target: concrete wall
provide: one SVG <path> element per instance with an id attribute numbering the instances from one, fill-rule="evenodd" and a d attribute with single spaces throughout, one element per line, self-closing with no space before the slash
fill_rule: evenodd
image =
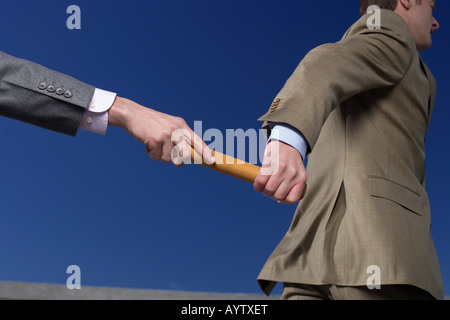
<path id="1" fill-rule="evenodd" d="M 278 300 L 279 296 L 266 297 L 265 295 L 232 293 L 228 294 L 218 293 L 185 292 L 181 291 L 147 290 L 120 288 L 98 287 L 91 287 L 83 286 L 79 289 L 70 290 L 64 285 L 60 285 L 36 283 L 10 282 L 0 282 L 0 299 L 4 299 L 49 300 L 266 300 L 271 299 Z"/>
<path id="2" fill-rule="evenodd" d="M 221 293 L 211 293 L 157 290 L 147 290 L 120 288 L 98 287 L 89 287 L 83 286 L 78 290 L 76 289 L 70 290 L 64 285 L 45 284 L 39 283 L 11 282 L 0 282 L 0 299 L 5 300 L 17 300 L 21 299 L 32 300 L 279 300 L 280 296 L 273 296 L 267 297 L 261 294 Z M 450 296 L 445 298 L 450 301 Z"/>

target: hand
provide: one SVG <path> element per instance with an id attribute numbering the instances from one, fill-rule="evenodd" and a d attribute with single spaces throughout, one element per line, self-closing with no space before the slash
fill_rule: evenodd
<path id="1" fill-rule="evenodd" d="M 109 111 L 108 124 L 114 126 L 122 127 L 132 136 L 145 145 L 147 153 L 153 160 L 167 162 L 173 162 L 178 166 L 183 166 L 185 162 L 173 161 L 173 152 L 177 153 L 176 157 L 180 156 L 184 159 L 190 159 L 190 146 L 194 147 L 197 152 L 202 155 L 205 162 L 212 165 L 216 160 L 212 157 L 212 152 L 207 146 L 193 131 L 182 118 L 171 116 L 140 105 L 130 100 L 119 97 L 118 96 Z M 178 141 L 172 141 L 174 131 L 177 133 Z"/>
<path id="2" fill-rule="evenodd" d="M 264 196 L 268 196 L 277 201 L 288 204 L 293 204 L 299 201 L 306 185 L 307 176 L 302 157 L 296 149 L 289 145 L 277 140 L 272 140 L 267 146 L 265 151 L 263 165 L 258 175 L 255 180 L 254 189 L 258 192 L 262 192 Z"/>

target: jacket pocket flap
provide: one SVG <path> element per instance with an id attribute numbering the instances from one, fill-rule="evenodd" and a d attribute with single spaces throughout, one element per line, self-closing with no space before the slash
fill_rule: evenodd
<path id="1" fill-rule="evenodd" d="M 422 215 L 423 211 L 422 201 L 420 195 L 409 188 L 404 186 L 397 183 L 381 177 L 369 176 L 369 188 L 371 196 L 384 198 L 392 201 L 400 205 L 417 214 Z"/>

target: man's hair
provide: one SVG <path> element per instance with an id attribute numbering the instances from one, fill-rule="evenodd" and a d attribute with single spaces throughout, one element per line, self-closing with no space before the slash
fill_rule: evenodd
<path id="1" fill-rule="evenodd" d="M 398 2 L 398 0 L 360 0 L 360 14 L 363 15 L 367 13 L 367 10 L 369 6 L 374 5 L 378 6 L 381 9 L 386 9 L 394 11 L 396 9 Z"/>

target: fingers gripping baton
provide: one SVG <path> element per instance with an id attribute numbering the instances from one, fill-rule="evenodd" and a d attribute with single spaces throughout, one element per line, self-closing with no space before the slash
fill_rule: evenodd
<path id="1" fill-rule="evenodd" d="M 216 151 L 212 151 L 217 163 L 210 165 L 204 162 L 201 155 L 193 148 L 191 146 L 191 162 L 194 163 L 200 164 L 204 167 L 220 172 L 239 179 L 253 184 L 261 168 L 258 166 L 229 156 Z M 301 198 L 302 200 L 306 193 L 307 187 L 306 184 Z"/>

